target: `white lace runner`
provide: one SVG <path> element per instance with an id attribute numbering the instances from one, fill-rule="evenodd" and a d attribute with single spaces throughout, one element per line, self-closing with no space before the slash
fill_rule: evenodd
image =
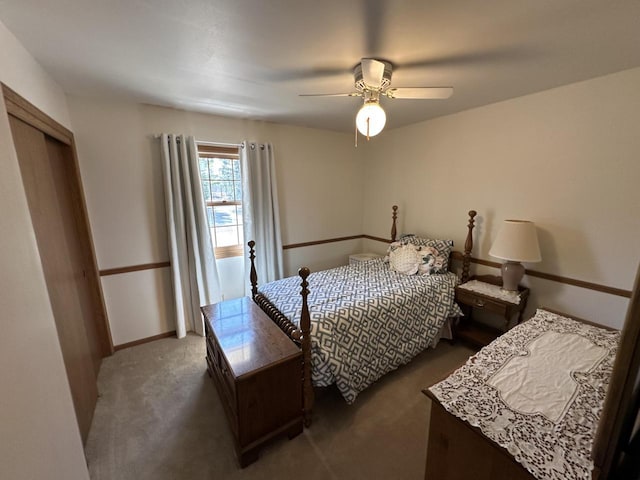
<path id="1" fill-rule="evenodd" d="M 612 370 L 620 333 L 588 325 L 539 309 L 534 318 L 510 330 L 468 360 L 466 364 L 444 380 L 429 389 L 447 411 L 481 430 L 486 436 L 505 449 L 537 479 L 590 479 L 593 466 L 590 453 Z M 575 358 L 581 354 L 577 348 L 571 348 L 565 356 L 556 353 L 553 367 L 555 377 L 570 376 L 575 383 L 575 391 L 559 409 L 557 405 L 521 409 L 510 399 L 511 406 L 502 399 L 506 395 L 495 385 L 505 368 L 511 368 L 519 357 L 537 356 L 543 352 L 535 352 L 540 340 L 547 332 L 554 332 L 556 337 L 580 336 L 580 342 L 592 349 L 591 362 Z M 529 368 L 529 374 L 548 375 L 548 365 L 545 372 Z M 523 384 L 540 382 L 538 378 L 528 378 Z"/>
<path id="2" fill-rule="evenodd" d="M 460 288 L 503 300 L 515 304 L 519 304 L 521 299 L 519 292 L 503 290 L 500 286 L 487 283 L 476 280 L 471 280 L 459 286 Z"/>

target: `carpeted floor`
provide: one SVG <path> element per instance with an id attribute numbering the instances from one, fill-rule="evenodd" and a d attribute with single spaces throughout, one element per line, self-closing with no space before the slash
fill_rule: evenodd
<path id="1" fill-rule="evenodd" d="M 423 479 L 430 403 L 420 391 L 463 362 L 473 352 L 462 345 L 453 346 L 445 341 L 421 354 L 409 364 L 388 375 L 360 395 L 353 405 L 347 405 L 335 388 L 324 389 L 317 394 L 313 426 L 294 439 L 276 439 L 263 449 L 257 462 L 242 470 L 236 463 L 231 434 L 214 386 L 206 372 L 204 338 L 191 335 L 181 340 L 170 338 L 123 350 L 104 360 L 98 381 L 100 394 L 86 450 L 92 480 L 269 479 Z"/>

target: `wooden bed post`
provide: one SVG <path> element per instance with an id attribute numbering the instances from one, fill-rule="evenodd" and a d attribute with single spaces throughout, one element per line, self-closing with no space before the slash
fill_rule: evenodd
<path id="1" fill-rule="evenodd" d="M 396 227 L 396 223 L 398 206 L 394 205 L 392 208 L 392 219 L 391 238 L 391 242 L 395 242 L 397 233 Z"/>
<path id="2" fill-rule="evenodd" d="M 299 269 L 298 273 L 302 280 L 301 285 L 302 307 L 300 322 L 300 327 L 302 334 L 301 345 L 303 356 L 303 403 L 304 423 L 307 428 L 311 425 L 311 418 L 314 399 L 314 395 L 311 377 L 311 343 L 310 332 L 311 328 L 310 317 L 307 300 L 309 292 L 307 279 L 311 271 L 306 266 Z"/>
<path id="3" fill-rule="evenodd" d="M 469 273 L 471 252 L 473 247 L 473 239 L 472 232 L 475 226 L 475 222 L 474 218 L 478 213 L 474 210 L 470 210 L 468 213 L 469 216 L 468 231 L 464 247 L 464 250 L 462 262 L 462 266 L 461 283 L 467 282 L 469 278 Z"/>
<path id="4" fill-rule="evenodd" d="M 250 278 L 252 297 L 254 300 L 258 292 L 257 283 L 257 274 L 255 266 L 255 251 L 254 249 L 255 245 L 255 241 L 251 240 L 248 244 L 250 250 L 250 254 L 249 256 L 251 264 L 250 273 Z"/>

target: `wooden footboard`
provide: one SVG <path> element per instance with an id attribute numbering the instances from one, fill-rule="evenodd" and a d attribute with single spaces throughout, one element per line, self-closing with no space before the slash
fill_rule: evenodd
<path id="1" fill-rule="evenodd" d="M 251 263 L 250 276 L 252 298 L 260 307 L 280 328 L 287 336 L 301 348 L 303 356 L 302 374 L 303 388 L 303 395 L 304 423 L 307 428 L 312 424 L 312 412 L 314 401 L 314 393 L 311 378 L 311 342 L 310 335 L 311 325 L 307 299 L 309 292 L 307 279 L 311 271 L 306 267 L 299 268 L 298 274 L 301 279 L 302 308 L 299 328 L 293 323 L 274 305 L 263 295 L 258 290 L 258 282 L 255 264 L 255 241 L 251 240 L 248 244 L 249 248 L 249 258 Z M 474 218 L 477 212 L 470 210 L 469 215 L 468 230 L 463 254 L 461 255 L 463 264 L 462 275 L 462 281 L 465 282 L 469 276 L 469 269 L 470 257 L 473 244 L 472 231 L 474 227 Z M 391 243 L 396 240 L 397 230 L 396 224 L 398 207 L 394 205 L 392 211 Z"/>
<path id="2" fill-rule="evenodd" d="M 311 348 L 310 333 L 311 327 L 307 299 L 309 291 L 307 279 L 311 271 L 306 267 L 300 268 L 298 272 L 301 279 L 302 310 L 299 328 L 294 324 L 271 303 L 265 296 L 258 292 L 257 285 L 257 275 L 255 267 L 255 243 L 253 240 L 248 242 L 251 263 L 250 278 L 252 289 L 252 298 L 260 307 L 280 328 L 285 334 L 302 349 L 302 361 L 303 409 L 304 423 L 307 428 L 311 425 L 311 417 L 314 400 L 314 394 L 311 379 Z"/>

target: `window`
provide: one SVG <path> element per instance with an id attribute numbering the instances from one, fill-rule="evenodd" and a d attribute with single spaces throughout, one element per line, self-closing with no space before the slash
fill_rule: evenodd
<path id="1" fill-rule="evenodd" d="M 241 174 L 238 148 L 219 147 L 199 144 L 198 149 L 200 172 L 208 222 L 215 254 L 217 259 L 243 255 L 244 250 L 243 246 L 244 242 L 242 214 L 242 189 Z"/>

